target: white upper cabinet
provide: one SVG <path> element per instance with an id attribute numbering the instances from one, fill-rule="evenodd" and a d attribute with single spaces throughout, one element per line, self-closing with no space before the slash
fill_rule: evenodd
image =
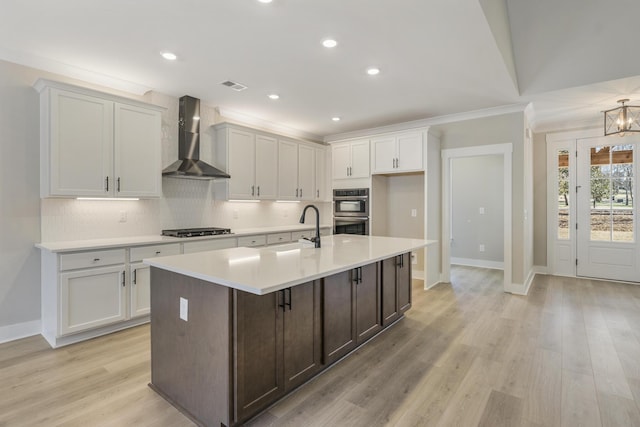
<path id="1" fill-rule="evenodd" d="M 116 102 L 115 107 L 114 148 L 115 158 L 115 195 L 119 197 L 157 197 L 161 195 L 161 155 L 160 144 L 161 121 L 160 112 Z"/>
<path id="2" fill-rule="evenodd" d="M 327 167 L 326 154 L 327 152 L 325 148 L 315 148 L 315 169 L 316 173 L 315 180 L 315 196 L 314 200 L 320 201 L 324 201 L 328 199 L 327 190 Z"/>
<path id="3" fill-rule="evenodd" d="M 375 138 L 371 140 L 372 161 L 372 174 L 383 173 L 396 173 L 418 171 L 423 171 L 423 139 L 421 131 Z"/>
<path id="4" fill-rule="evenodd" d="M 237 128 L 228 124 L 216 125 L 216 140 L 218 156 L 223 158 L 215 158 L 219 162 L 223 162 L 215 165 L 228 172 L 231 178 L 217 181 L 216 197 L 224 199 L 251 200 L 256 199 L 272 200 L 276 198 L 277 186 L 277 175 L 278 147 L 276 138 L 249 131 L 243 128 Z"/>
<path id="5" fill-rule="evenodd" d="M 41 97 L 41 197 L 161 197 L 161 108 L 95 91 L 51 81 L 39 80 L 35 86 Z"/>
<path id="6" fill-rule="evenodd" d="M 333 179 L 368 178 L 370 174 L 369 140 L 361 140 L 350 142 L 332 144 L 332 175 Z"/>
<path id="7" fill-rule="evenodd" d="M 292 141 L 280 140 L 278 146 L 278 200 L 314 200 L 316 192 L 315 184 L 316 180 L 315 171 L 315 149 L 309 146 Z"/>

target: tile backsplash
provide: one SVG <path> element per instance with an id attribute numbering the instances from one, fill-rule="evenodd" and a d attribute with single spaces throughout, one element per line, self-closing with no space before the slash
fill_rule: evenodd
<path id="1" fill-rule="evenodd" d="M 159 199 L 132 201 L 92 201 L 69 199 L 41 199 L 41 241 L 46 242 L 57 241 L 123 237 L 138 235 L 159 235 L 162 229 L 215 226 L 235 229 L 298 224 L 298 220 L 305 203 L 280 203 L 263 201 L 259 203 L 229 202 L 214 200 L 212 181 L 204 181 L 163 178 L 163 197 Z M 321 223 L 330 224 L 332 220 L 331 202 L 315 203 L 321 211 Z M 312 225 L 316 219 L 311 217 L 306 220 Z"/>

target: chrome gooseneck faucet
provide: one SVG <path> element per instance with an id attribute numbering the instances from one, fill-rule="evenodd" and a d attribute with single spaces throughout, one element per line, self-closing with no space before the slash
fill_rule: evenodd
<path id="1" fill-rule="evenodd" d="M 315 243 L 315 248 L 319 248 L 321 247 L 319 221 L 319 212 L 318 208 L 314 205 L 308 205 L 304 207 L 299 223 L 304 223 L 305 221 L 305 215 L 308 208 L 312 208 L 315 210 L 316 214 L 316 237 L 309 240 L 312 241 Z"/>

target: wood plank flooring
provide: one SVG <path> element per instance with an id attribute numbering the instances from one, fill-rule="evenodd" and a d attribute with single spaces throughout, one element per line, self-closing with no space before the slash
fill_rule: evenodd
<path id="1" fill-rule="evenodd" d="M 468 267 L 452 268 L 452 284 L 442 284 L 424 293 L 421 281 L 414 282 L 414 304 L 404 319 L 352 355 L 249 422 L 249 426 L 462 426 L 467 427 L 530 426 L 640 426 L 640 286 L 538 275 L 527 298 L 502 293 L 502 272 Z M 0 426 L 193 426 L 184 416 L 147 387 L 149 380 L 149 326 L 142 326 L 53 351 L 40 336 L 0 345 Z"/>

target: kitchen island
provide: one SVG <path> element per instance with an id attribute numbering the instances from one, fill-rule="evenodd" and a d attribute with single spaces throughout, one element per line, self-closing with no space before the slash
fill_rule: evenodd
<path id="1" fill-rule="evenodd" d="M 321 249 L 299 243 L 263 248 L 236 248 L 144 260 L 151 266 L 151 351 L 152 373 L 150 386 L 200 425 L 213 426 L 230 426 L 242 423 L 317 374 L 402 317 L 411 304 L 411 252 L 436 242 L 423 240 L 370 236 L 337 235 L 323 237 Z"/>

